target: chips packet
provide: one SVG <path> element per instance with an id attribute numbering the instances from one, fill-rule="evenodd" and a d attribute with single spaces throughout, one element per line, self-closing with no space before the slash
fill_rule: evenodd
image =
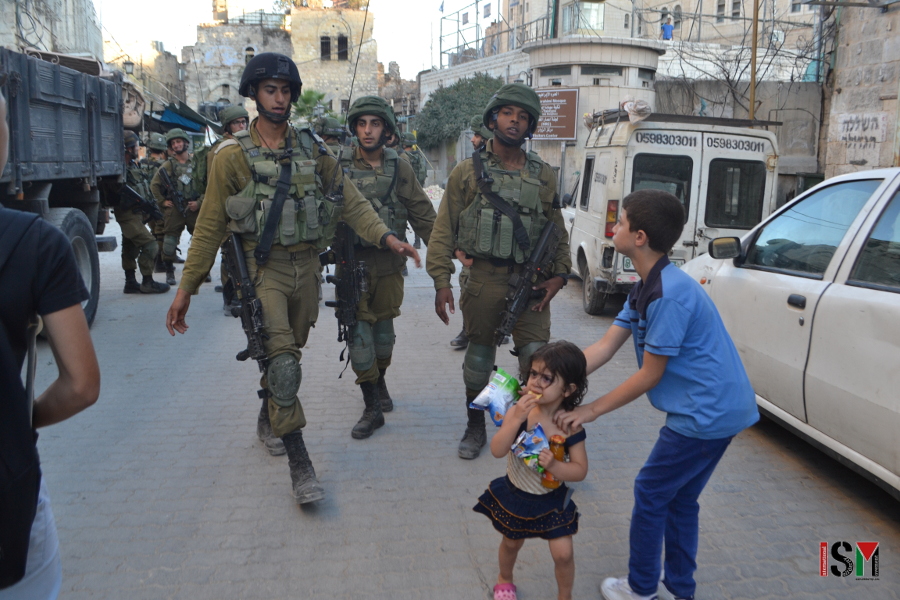
<path id="1" fill-rule="evenodd" d="M 496 426 L 500 426 L 506 413 L 512 404 L 518 400 L 520 387 L 517 379 L 511 376 L 502 369 L 498 368 L 487 385 L 470 404 L 470 408 L 488 410 L 492 420 Z"/>
<path id="2" fill-rule="evenodd" d="M 517 438 L 511 449 L 515 456 L 522 459 L 528 467 L 539 473 L 543 473 L 544 469 L 538 464 L 538 457 L 541 451 L 545 448 L 549 448 L 548 438 L 539 422 L 532 430 L 522 432 Z"/>

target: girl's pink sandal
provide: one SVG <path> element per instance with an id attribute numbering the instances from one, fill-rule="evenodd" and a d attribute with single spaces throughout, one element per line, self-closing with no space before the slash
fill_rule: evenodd
<path id="1" fill-rule="evenodd" d="M 517 600 L 516 587 L 513 583 L 497 583 L 493 589 L 493 600 Z"/>

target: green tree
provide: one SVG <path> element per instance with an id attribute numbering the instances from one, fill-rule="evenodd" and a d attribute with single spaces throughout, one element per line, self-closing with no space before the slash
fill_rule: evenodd
<path id="1" fill-rule="evenodd" d="M 314 113 L 315 109 L 321 102 L 326 93 L 321 93 L 315 90 L 308 89 L 303 91 L 299 98 L 292 106 L 292 120 L 299 120 L 303 119 L 310 120 Z"/>
<path id="2" fill-rule="evenodd" d="M 457 138 L 461 132 L 468 128 L 469 121 L 473 115 L 482 113 L 490 98 L 504 83 L 503 78 L 496 78 L 484 73 L 476 73 L 473 77 L 460 80 L 450 86 L 440 88 L 428 100 L 417 118 L 417 135 L 418 145 L 425 149 L 432 149 Z"/>

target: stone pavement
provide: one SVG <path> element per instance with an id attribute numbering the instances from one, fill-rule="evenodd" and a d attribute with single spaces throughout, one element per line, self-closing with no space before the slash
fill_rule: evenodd
<path id="1" fill-rule="evenodd" d="M 398 344 L 388 378 L 396 409 L 371 439 L 356 441 L 349 434 L 363 407 L 351 370 L 341 378 L 335 319 L 324 305 L 304 355 L 301 394 L 309 423 L 304 436 L 328 498 L 315 507 L 301 509 L 291 500 L 286 457 L 270 457 L 255 437 L 257 365 L 233 360 L 245 342 L 238 320 L 222 316 L 220 295 L 208 283 L 192 301 L 186 336 L 169 337 L 163 317 L 174 294 L 154 296 L 122 295 L 123 277 L 117 252 L 102 255 L 101 303 L 92 331 L 102 370 L 102 392 L 97 405 L 67 422 L 42 430 L 39 445 L 59 530 L 64 576 L 62 598 L 157 599 L 485 599 L 496 579 L 499 534 L 471 508 L 490 480 L 504 474 L 505 460 L 494 459 L 487 450 L 474 462 L 455 456 L 465 417 L 460 353 L 447 345 L 461 327 L 459 311 L 447 328 L 434 316 L 432 284 L 424 270 L 410 269 L 402 315 L 396 322 Z M 898 598 L 900 526 L 898 503 L 878 488 L 771 423 L 764 422 L 737 436 L 702 496 L 697 599 Z M 598 598 L 602 578 L 626 574 L 633 480 L 654 442 L 664 416 L 641 399 L 588 426 L 589 473 L 574 495 L 582 514 L 581 531 L 575 538 L 576 599 Z M 878 581 L 818 576 L 819 541 L 880 541 L 881 570 Z M 610 326 L 612 316 L 590 317 L 581 310 L 581 284 L 576 279 L 553 300 L 553 335 L 586 347 Z M 523 547 L 515 572 L 521 600 L 555 598 L 553 566 L 546 543 L 533 539 Z M 590 399 L 626 379 L 636 366 L 628 344 L 609 365 L 590 378 Z M 41 344 L 38 390 L 56 375 L 51 352 Z M 498 365 L 510 370 L 517 364 L 505 346 L 498 353 Z"/>

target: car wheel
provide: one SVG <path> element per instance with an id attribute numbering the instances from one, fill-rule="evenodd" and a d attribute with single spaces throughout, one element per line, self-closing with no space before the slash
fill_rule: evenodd
<path id="1" fill-rule="evenodd" d="M 600 315 L 605 307 L 608 295 L 600 292 L 592 275 L 587 267 L 585 258 L 581 258 L 579 262 L 579 269 L 582 277 L 582 298 L 583 308 L 586 313 L 590 315 Z"/>
<path id="2" fill-rule="evenodd" d="M 82 305 L 88 324 L 92 324 L 96 314 L 99 302 L 100 274 L 98 251 L 93 227 L 82 211 L 75 208 L 51 208 L 49 216 L 49 221 L 64 233 L 71 243 L 77 267 L 90 296 Z"/>

